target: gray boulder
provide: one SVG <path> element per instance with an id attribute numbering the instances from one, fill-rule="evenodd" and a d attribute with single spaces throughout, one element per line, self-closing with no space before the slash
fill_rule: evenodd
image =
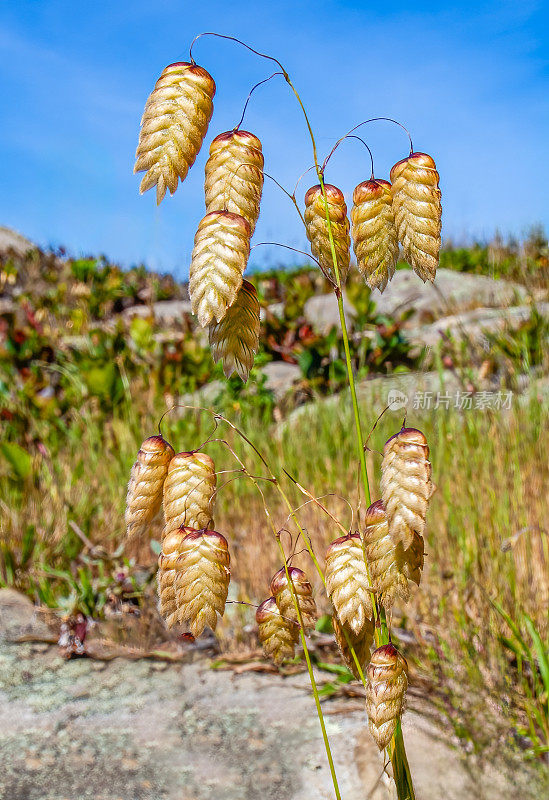
<path id="1" fill-rule="evenodd" d="M 192 314 L 191 304 L 189 300 L 174 300 L 170 301 L 159 301 L 150 305 L 136 305 L 125 309 L 122 315 L 125 319 L 130 319 L 134 317 L 148 317 L 153 315 L 157 321 L 166 324 L 181 321 L 184 317 Z"/>
<path id="2" fill-rule="evenodd" d="M 0 226 L 0 256 L 8 255 L 12 252 L 19 256 L 24 256 L 29 251 L 36 250 L 36 245 L 16 231 L 4 226 Z"/>
<path id="3" fill-rule="evenodd" d="M 317 332 L 322 335 L 326 335 L 334 327 L 340 329 L 340 322 L 338 304 L 334 293 L 328 293 L 311 297 L 305 302 L 304 309 L 304 317 Z M 356 315 L 356 311 L 347 298 L 345 291 L 343 294 L 344 310 L 348 321 L 351 321 Z"/>
<path id="4" fill-rule="evenodd" d="M 496 333 L 505 330 L 515 330 L 532 316 L 533 307 L 528 305 L 506 308 L 480 308 L 459 314 L 442 317 L 431 324 L 408 330 L 407 337 L 415 343 L 428 346 L 435 346 L 445 333 L 456 340 L 465 338 L 475 341 L 484 342 L 486 333 Z M 538 304 L 537 309 L 540 314 L 545 317 L 549 317 L 549 302 Z"/>
<path id="5" fill-rule="evenodd" d="M 379 312 L 390 315 L 399 314 L 410 309 L 415 309 L 408 325 L 424 322 L 479 307 L 489 308 L 509 306 L 526 299 L 527 291 L 523 286 L 509 281 L 439 268 L 434 284 L 425 283 L 411 270 L 398 270 L 382 295 L 377 291 L 372 292 L 372 298 Z"/>
<path id="6" fill-rule="evenodd" d="M 301 370 L 297 365 L 282 361 L 278 362 L 271 362 L 265 365 L 262 369 L 263 373 L 267 376 L 266 388 L 272 391 L 276 400 L 280 401 L 284 396 L 301 377 Z"/>

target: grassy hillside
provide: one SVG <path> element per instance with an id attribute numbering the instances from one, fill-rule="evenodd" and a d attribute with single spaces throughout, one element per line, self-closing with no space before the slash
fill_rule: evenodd
<path id="1" fill-rule="evenodd" d="M 176 321 L 163 325 L 147 314 L 132 316 L 127 310 L 165 300 L 186 300 L 185 286 L 141 268 L 125 271 L 101 259 L 72 260 L 35 251 L 25 256 L 5 256 L 0 266 L 1 303 L 0 340 L 0 503 L 2 510 L 0 584 L 17 587 L 39 602 L 66 613 L 77 611 L 99 618 L 126 602 L 143 606 L 153 602 L 154 571 L 162 523 L 156 522 L 152 541 L 123 546 L 125 485 L 141 439 L 154 433 L 160 416 L 179 399 L 219 379 L 204 400 L 241 427 L 282 477 L 284 468 L 324 502 L 347 525 L 351 511 L 340 495 L 357 504 L 357 475 L 348 396 L 329 398 L 344 385 L 342 344 L 336 332 L 321 336 L 302 317 L 305 300 L 329 288 L 310 266 L 293 272 L 264 273 L 253 276 L 263 305 L 272 307 L 263 320 L 262 347 L 249 384 L 223 379 L 191 317 L 184 310 Z M 405 617 L 396 613 L 393 622 L 420 685 L 423 681 L 437 710 L 448 716 L 461 743 L 488 754 L 505 742 L 533 756 L 548 751 L 547 603 L 549 599 L 547 519 L 548 442 L 547 403 L 527 394 L 506 410 L 416 410 L 412 422 L 428 435 L 437 489 L 429 515 L 425 579 Z M 220 484 L 216 525 L 231 540 L 235 598 L 255 603 L 265 598 L 269 579 L 280 564 L 256 490 L 238 474 L 228 472 Z M 532 318 L 526 325 L 491 342 L 489 350 L 480 353 L 449 343 L 430 359 L 436 369 L 448 368 L 474 382 L 481 369 L 494 369 L 508 388 L 522 374 L 547 375 L 547 320 Z M 371 331 L 371 335 L 353 337 L 353 363 L 361 377 L 423 368 L 425 354 L 413 351 L 404 334 L 402 318 L 381 317 L 363 285 L 352 281 L 347 292 L 359 311 L 354 329 Z M 539 294 L 547 290 L 548 245 L 536 232 L 525 242 L 446 249 L 441 262 L 451 269 L 512 278 Z M 166 417 L 162 430 L 178 450 L 196 448 L 212 433 L 212 420 L 206 413 L 179 410 Z M 227 444 L 259 476 L 262 464 L 234 432 L 222 424 L 208 449 L 221 473 L 237 467 Z M 297 364 L 302 378 L 289 398 L 280 403 L 266 386 L 261 366 L 275 359 Z M 339 534 L 329 519 L 310 503 L 298 512 L 321 562 L 326 545 Z M 248 646 L 254 611 L 239 607 L 220 634 L 226 648 Z M 384 415 L 370 438 L 369 470 L 377 487 L 382 443 L 401 425 L 399 415 Z M 286 527 L 288 513 L 267 483 L 265 493 L 279 529 Z M 364 422 L 370 431 L 383 407 L 364 401 Z M 288 479 L 286 487 L 295 507 L 306 500 Z M 287 418 L 291 409 L 314 398 L 306 413 Z M 271 304 L 283 304 L 275 315 Z"/>

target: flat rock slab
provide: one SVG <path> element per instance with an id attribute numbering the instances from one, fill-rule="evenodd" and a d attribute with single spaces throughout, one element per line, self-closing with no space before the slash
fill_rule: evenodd
<path id="1" fill-rule="evenodd" d="M 0 797 L 12 800 L 245 800 L 328 800 L 334 797 L 317 717 L 305 674 L 284 679 L 273 675 L 211 671 L 206 662 L 177 666 L 118 659 L 110 663 L 81 659 L 63 662 L 56 649 L 30 644 L 18 645 L 0 644 Z M 420 713 L 408 711 L 403 724 L 418 798 L 425 800 L 459 800 L 467 798 L 535 797 L 525 788 L 531 775 L 517 771 L 518 786 L 508 784 L 496 770 L 481 774 L 452 747 L 442 731 Z M 381 781 L 382 760 L 366 729 L 361 703 L 352 711 L 325 703 L 327 729 L 344 800 L 389 800 L 389 794 Z"/>
<path id="2" fill-rule="evenodd" d="M 527 296 L 527 291 L 523 286 L 509 281 L 447 269 L 439 268 L 436 275 L 435 284 L 425 283 L 411 270 L 398 270 L 382 295 L 377 291 L 372 292 L 372 298 L 379 312 L 390 315 L 399 314 L 413 308 L 412 322 L 431 320 L 477 307 L 503 307 L 523 302 Z"/>
<path id="3" fill-rule="evenodd" d="M 435 346 L 442 338 L 443 333 L 457 340 L 465 338 L 475 341 L 485 341 L 487 332 L 492 334 L 508 330 L 515 330 L 532 317 L 534 306 L 523 305 L 515 307 L 497 309 L 491 308 L 481 308 L 455 315 L 445 316 L 428 325 L 410 329 L 406 334 L 410 341 L 427 346 Z M 549 317 L 549 303 L 545 302 L 537 305 L 536 310 L 542 317 Z"/>
<path id="4" fill-rule="evenodd" d="M 39 610 L 28 597 L 10 588 L 1 588 L 0 593 L 0 639 L 4 638 L 9 641 L 16 641 L 22 637 L 34 637 L 38 639 L 47 639 L 51 638 L 52 633 L 42 617 Z"/>
<path id="5" fill-rule="evenodd" d="M 282 361 L 277 362 L 270 362 L 262 367 L 262 371 L 266 376 L 266 381 L 265 385 L 267 389 L 272 391 L 274 396 L 277 401 L 281 400 L 284 396 L 302 376 L 301 370 L 298 365 Z"/>
<path id="6" fill-rule="evenodd" d="M 152 315 L 156 320 L 165 324 L 181 322 L 185 317 L 192 315 L 191 301 L 187 300 L 174 300 L 172 301 L 159 301 L 149 305 L 138 305 L 132 306 L 124 310 L 122 314 L 123 318 L 130 319 L 134 317 L 148 317 Z"/>
<path id="7" fill-rule="evenodd" d="M 318 333 L 325 335 L 334 327 L 341 329 L 337 299 L 332 291 L 331 293 L 311 297 L 305 302 L 304 307 L 303 314 L 305 318 Z M 348 322 L 356 315 L 356 311 L 348 300 L 345 292 L 343 292 L 343 300 L 345 312 Z"/>

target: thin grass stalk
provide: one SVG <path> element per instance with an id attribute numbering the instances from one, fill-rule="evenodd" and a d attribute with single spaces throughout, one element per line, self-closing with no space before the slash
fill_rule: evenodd
<path id="1" fill-rule="evenodd" d="M 289 574 L 286 555 L 272 517 L 267 506 L 264 494 L 256 479 L 247 469 L 245 465 L 235 452 L 229 447 L 233 455 L 240 464 L 243 471 L 253 483 L 261 496 L 265 513 L 280 550 L 286 576 L 299 623 L 300 629 L 300 636 L 305 657 L 310 682 L 329 766 L 336 799 L 341 800 L 341 794 L 339 788 L 334 762 L 328 737 L 313 669 L 306 641 L 302 616 L 294 586 Z M 271 474 L 273 482 L 278 486 L 278 482 L 264 456 L 252 445 L 253 449 L 258 455 Z M 245 435 L 231 422 L 225 420 L 244 440 L 251 444 Z M 324 582 L 324 577 L 315 558 L 316 565 Z M 283 490 L 279 487 L 283 497 L 289 502 Z M 303 533 L 304 541 L 308 541 Z M 290 507 L 295 520 L 295 515 Z"/>
<path id="2" fill-rule="evenodd" d="M 311 140 L 315 165 L 324 200 L 328 234 L 337 286 L 335 291 L 337 299 L 345 353 L 348 381 L 351 395 L 362 479 L 366 502 L 370 504 L 371 496 L 364 449 L 364 443 L 350 351 L 348 332 L 343 304 L 341 281 L 337 261 L 322 170 L 319 164 L 314 134 L 302 101 L 287 72 L 283 70 L 284 77 L 294 93 L 303 112 Z M 405 749 L 400 720 L 389 748 L 398 800 L 416 800 Z M 379 610 L 373 596 L 374 612 L 377 616 L 374 632 L 377 647 L 389 642 L 389 634 L 384 609 Z"/>
<path id="3" fill-rule="evenodd" d="M 348 331 L 344 309 L 341 284 L 334 241 L 332 233 L 327 200 L 322 172 L 316 165 L 325 205 L 327 226 L 337 286 L 335 292 L 337 299 L 346 359 L 347 374 L 352 403 L 362 479 L 366 502 L 370 505 L 371 497 L 366 462 L 360 415 L 351 358 Z M 403 737 L 401 725 L 399 719 L 392 741 L 388 748 L 393 770 L 393 774 L 399 800 L 415 800 L 415 795 Z M 378 608 L 374 595 L 372 595 L 372 603 L 375 619 L 374 635 L 377 647 L 389 642 L 390 638 L 384 608 Z M 371 583 L 368 564 L 366 563 L 369 582 Z M 355 661 L 357 656 L 353 654 Z"/>
<path id="4" fill-rule="evenodd" d="M 300 627 L 300 636 L 306 661 L 309 677 L 314 698 L 326 752 L 333 784 L 336 800 L 341 800 L 341 796 L 334 764 L 324 719 L 309 652 L 307 647 L 302 616 L 294 586 L 289 574 L 288 566 L 283 546 L 278 535 L 276 534 L 277 541 L 284 564 L 284 568 Z"/>

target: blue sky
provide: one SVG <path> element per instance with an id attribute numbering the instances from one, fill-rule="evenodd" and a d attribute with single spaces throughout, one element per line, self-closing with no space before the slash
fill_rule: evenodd
<path id="1" fill-rule="evenodd" d="M 549 64 L 549 5 L 538 1 L 377 3 L 282 0 L 254 4 L 240 0 L 185 2 L 178 0 L 120 1 L 4 0 L 0 5 L 0 61 L 2 184 L 0 195 L 0 223 L 16 228 L 40 244 L 64 245 L 74 254 L 103 253 L 126 266 L 138 262 L 185 277 L 195 229 L 203 213 L 203 170 L 209 143 L 216 134 L 234 126 L 251 85 L 272 73 L 271 64 L 228 42 L 205 38 L 195 46 L 194 57 L 213 74 L 218 86 L 214 115 L 204 148 L 185 183 L 157 209 L 153 192 L 138 196 L 139 177 L 132 174 L 139 121 L 145 100 L 165 64 L 187 58 L 188 46 L 195 34 L 208 29 L 236 36 L 282 60 L 294 80 L 309 111 L 321 154 L 328 152 L 335 140 L 360 120 L 379 115 L 397 117 L 412 131 L 415 147 L 433 154 L 441 174 L 445 238 L 488 237 L 497 229 L 518 235 L 537 221 L 549 228 Z M 243 127 L 262 138 L 268 171 L 289 188 L 312 162 L 310 145 L 298 105 L 283 81 L 277 78 L 254 93 Z M 307 243 L 295 210 L 280 191 L 268 182 L 254 241 L 274 240 L 305 248 Z M 386 122 L 362 127 L 362 134 L 374 151 L 377 177 L 387 177 L 392 164 L 408 153 L 405 133 Z M 329 166 L 325 178 L 341 187 L 349 200 L 356 183 L 370 176 L 367 153 L 357 141 L 343 144 Z M 276 248 L 257 248 L 251 260 L 257 264 L 296 263 L 300 258 Z M 300 186 L 299 201 L 308 187 L 307 176 Z"/>

